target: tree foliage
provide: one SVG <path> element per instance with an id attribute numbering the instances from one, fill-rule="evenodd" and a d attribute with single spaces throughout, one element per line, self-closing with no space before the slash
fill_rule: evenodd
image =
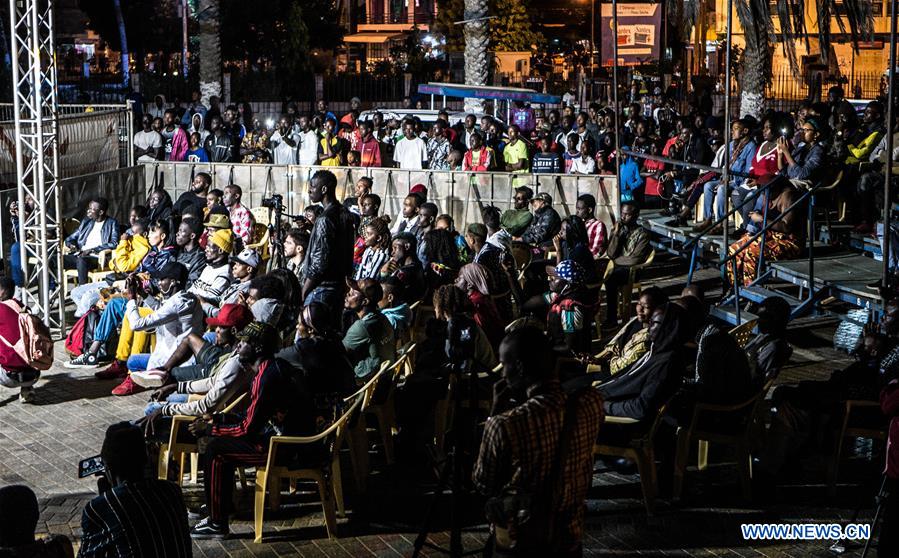
<path id="1" fill-rule="evenodd" d="M 489 21 L 492 49 L 496 51 L 530 51 L 533 45 L 541 46 L 545 40 L 543 34 L 536 30 L 530 15 L 532 10 L 528 0 L 491 0 L 489 15 L 494 17 Z"/>
<path id="2" fill-rule="evenodd" d="M 434 27 L 435 32 L 441 34 L 445 37 L 447 50 L 452 51 L 460 51 L 464 50 L 464 46 L 463 25 L 454 25 L 455 22 L 464 20 L 464 0 L 438 0 L 438 11 Z"/>
<path id="3" fill-rule="evenodd" d="M 121 7 L 126 29 L 129 50 L 136 53 L 143 53 L 159 51 L 176 52 L 181 49 L 181 32 L 171 32 L 175 28 L 179 29 L 177 8 L 178 2 L 171 0 L 133 0 L 121 2 Z M 78 0 L 78 5 L 88 18 L 88 27 L 97 33 L 112 49 L 117 50 L 121 48 L 116 17 L 112 0 Z"/>

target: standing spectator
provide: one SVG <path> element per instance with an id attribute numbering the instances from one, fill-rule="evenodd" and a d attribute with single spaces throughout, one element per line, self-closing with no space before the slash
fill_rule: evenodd
<path id="1" fill-rule="evenodd" d="M 229 216 L 234 234 L 242 240 L 244 246 L 251 244 L 253 240 L 254 222 L 253 216 L 248 209 L 241 204 L 242 190 L 238 185 L 233 184 L 226 186 L 224 192 L 223 203 L 229 210 Z"/>
<path id="2" fill-rule="evenodd" d="M 604 223 L 595 217 L 596 199 L 592 194 L 584 194 L 578 197 L 576 204 L 576 215 L 584 221 L 587 230 L 588 238 L 588 246 L 595 259 L 606 252 L 607 238 L 607 231 Z"/>
<path id="3" fill-rule="evenodd" d="M 431 128 L 431 136 L 427 141 L 427 152 L 429 163 L 429 168 L 435 170 L 449 170 L 449 164 L 447 160 L 450 150 L 451 145 L 447 135 L 447 123 L 439 118 Z"/>
<path id="4" fill-rule="evenodd" d="M 107 216 L 108 202 L 105 198 L 96 198 L 89 203 L 85 217 L 75 231 L 65 239 L 64 243 L 70 253 L 63 255 L 63 264 L 65 269 L 77 269 L 79 284 L 86 284 L 88 280 L 88 272 L 98 266 L 98 260 L 96 254 L 101 251 L 114 249 L 118 243 L 119 237 L 119 225 L 115 219 Z"/>
<path id="5" fill-rule="evenodd" d="M 536 140 L 540 151 L 533 156 L 532 165 L 532 172 L 535 174 L 559 174 L 562 170 L 562 165 L 558 154 L 552 150 L 550 140 L 546 137 L 542 137 Z"/>
<path id="6" fill-rule="evenodd" d="M 252 119 L 252 129 L 243 136 L 240 147 L 240 152 L 242 163 L 256 163 L 265 164 L 269 162 L 269 144 L 267 131 L 259 118 Z"/>
<path id="7" fill-rule="evenodd" d="M 298 134 L 292 130 L 291 123 L 286 116 L 282 116 L 279 120 L 277 130 L 274 131 L 269 139 L 269 143 L 272 154 L 272 162 L 277 165 L 294 165 L 298 163 L 298 146 L 300 139 Z"/>
<path id="8" fill-rule="evenodd" d="M 639 215 L 639 208 L 632 202 L 621 203 L 621 213 L 620 218 L 613 227 L 608 245 L 607 254 L 614 264 L 614 268 L 605 279 L 605 284 L 607 296 L 607 314 L 602 327 L 611 328 L 617 326 L 617 298 L 619 289 L 627 282 L 630 276 L 630 267 L 644 262 L 650 250 L 648 233 L 636 222 Z"/>
<path id="9" fill-rule="evenodd" d="M 464 171 L 489 171 L 493 169 L 495 165 L 494 159 L 495 155 L 493 149 L 483 144 L 483 138 L 479 132 L 475 132 L 469 139 L 471 146 L 465 154 L 462 169 Z"/>
<path id="10" fill-rule="evenodd" d="M 190 121 L 190 125 L 187 130 L 188 134 L 197 133 L 200 135 L 200 144 L 203 145 L 210 132 L 206 128 L 203 115 L 198 114 L 194 114 Z"/>
<path id="11" fill-rule="evenodd" d="M 207 109 L 201 102 L 201 95 L 199 91 L 195 90 L 191 92 L 191 100 L 181 118 L 181 125 L 186 126 L 191 122 L 194 116 L 199 116 L 204 119 Z"/>
<path id="12" fill-rule="evenodd" d="M 351 125 L 355 123 L 358 119 L 358 114 L 361 109 L 362 103 L 360 97 L 353 97 L 350 101 L 350 111 L 341 118 L 340 121 L 341 124 L 347 124 Z"/>
<path id="13" fill-rule="evenodd" d="M 348 282 L 349 291 L 346 297 L 345 308 L 356 315 L 356 320 L 347 331 L 343 342 L 354 368 L 357 379 L 367 379 L 377 372 L 382 362 L 391 362 L 395 358 L 396 342 L 394 330 L 387 318 L 380 311 L 379 304 L 383 296 L 382 286 L 376 281 L 367 279 Z"/>
<path id="14" fill-rule="evenodd" d="M 74 554 L 71 543 L 65 535 L 57 534 L 39 540 L 35 538 L 35 532 L 40 515 L 37 498 L 31 489 L 23 485 L 10 485 L 0 488 L 0 556 L 15 558 L 73 558 Z"/>
<path id="15" fill-rule="evenodd" d="M 546 336 L 536 328 L 526 327 L 508 334 L 500 345 L 499 355 L 503 375 L 494 389 L 493 415 L 486 423 L 478 459 L 473 472 L 473 484 L 488 499 L 486 512 L 495 544 L 500 551 L 509 545 L 508 532 L 514 529 L 518 548 L 527 549 L 526 555 L 568 557 L 581 556 L 586 495 L 592 481 L 593 446 L 603 420 L 602 399 L 595 390 L 586 390 L 567 395 L 562 391 L 551 356 L 552 350 Z M 509 503 L 509 494 L 532 494 L 536 497 L 526 504 L 520 501 Z M 517 524 L 519 510 L 528 512 L 530 519 L 524 527 Z"/>
<path id="16" fill-rule="evenodd" d="M 313 129 L 309 118 L 305 116 L 300 116 L 299 120 L 298 143 L 299 141 L 298 160 L 300 165 L 309 166 L 318 165 L 319 145 L 319 136 L 316 130 Z"/>
<path id="17" fill-rule="evenodd" d="M 310 237 L 302 286 L 303 299 L 307 305 L 313 302 L 319 302 L 325 304 L 331 312 L 336 327 L 344 297 L 345 281 L 352 273 L 352 256 L 355 233 L 352 215 L 340 204 L 335 195 L 337 180 L 335 175 L 329 171 L 321 170 L 314 174 L 308 184 L 308 195 L 311 203 L 320 203 L 324 211 L 315 221 Z"/>
<path id="18" fill-rule="evenodd" d="M 163 142 L 161 135 L 152 129 L 152 119 L 149 115 L 145 115 L 142 120 L 142 130 L 135 133 L 133 141 L 134 149 L 134 156 L 137 162 L 144 163 L 154 162 L 160 160 L 160 154 Z"/>
<path id="19" fill-rule="evenodd" d="M 403 136 L 397 143 L 394 150 L 393 159 L 397 166 L 402 169 L 415 170 L 419 170 L 423 169 L 428 161 L 428 155 L 427 148 L 424 141 L 416 135 L 414 121 L 406 119 L 403 124 Z"/>
<path id="20" fill-rule="evenodd" d="M 329 119 L 324 121 L 324 131 L 318 143 L 318 164 L 322 166 L 340 166 L 343 162 L 343 142 L 335 133 L 336 119 Z"/>
<path id="21" fill-rule="evenodd" d="M 210 175 L 205 172 L 200 172 L 195 174 L 190 186 L 189 190 L 181 194 L 173 206 L 173 211 L 180 215 L 191 214 L 203 217 L 203 210 L 207 204 L 207 197 L 212 180 Z"/>
<path id="22" fill-rule="evenodd" d="M 536 126 L 535 113 L 533 108 L 525 105 L 524 101 L 514 101 L 514 107 L 511 111 L 511 122 L 518 127 L 521 133 L 529 136 L 531 132 L 535 130 Z"/>
<path id="23" fill-rule="evenodd" d="M 513 124 L 509 126 L 507 131 L 509 139 L 503 150 L 503 157 L 507 171 L 519 174 L 526 173 L 528 169 L 529 157 L 528 149 L 527 145 L 520 137 L 521 132 L 518 126 Z"/>
<path id="24" fill-rule="evenodd" d="M 571 160 L 571 165 L 568 170 L 568 174 L 583 174 L 587 175 L 596 173 L 596 163 L 593 156 L 590 151 L 590 142 L 581 140 L 579 150 L 579 156 Z"/>
<path id="25" fill-rule="evenodd" d="M 189 149 L 186 155 L 186 161 L 194 163 L 209 163 L 209 158 L 207 152 L 206 152 L 199 132 L 192 132 L 189 136 Z"/>
<path id="26" fill-rule="evenodd" d="M 111 425 L 107 430 L 101 452 L 106 471 L 99 483 L 101 493 L 87 504 L 82 515 L 82 540 L 78 558 L 99 558 L 109 556 L 163 556 L 177 558 L 193 556 L 188 532 L 187 512 L 179 485 L 169 481 L 144 478 L 147 462 L 146 444 L 141 430 L 127 421 Z"/>
<path id="27" fill-rule="evenodd" d="M 359 166 L 368 168 L 371 167 L 382 167 L 380 142 L 374 137 L 372 123 L 369 121 L 360 122 L 359 128 L 361 137 L 357 149 L 359 152 Z"/>
<path id="28" fill-rule="evenodd" d="M 209 119 L 211 133 L 206 139 L 204 147 L 211 162 L 229 162 L 233 160 L 234 154 L 233 143 L 224 126 L 220 117 L 215 116 Z"/>
<path id="29" fill-rule="evenodd" d="M 318 99 L 316 102 L 316 109 L 314 115 L 316 117 L 321 121 L 324 122 L 328 120 L 332 120 L 337 124 L 337 118 L 335 114 L 329 110 L 327 102 L 323 99 Z"/>
<path id="30" fill-rule="evenodd" d="M 175 110 L 169 109 L 165 111 L 164 122 L 164 127 L 160 133 L 164 142 L 165 161 L 184 161 L 189 145 L 185 130 L 176 124 Z"/>

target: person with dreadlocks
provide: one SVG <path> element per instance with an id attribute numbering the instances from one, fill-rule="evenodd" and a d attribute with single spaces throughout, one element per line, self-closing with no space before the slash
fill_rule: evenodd
<path id="1" fill-rule="evenodd" d="M 378 279 L 383 265 L 389 260 L 392 240 L 388 221 L 384 218 L 374 218 L 363 228 L 363 238 L 365 246 L 361 261 L 354 274 L 354 279 Z"/>

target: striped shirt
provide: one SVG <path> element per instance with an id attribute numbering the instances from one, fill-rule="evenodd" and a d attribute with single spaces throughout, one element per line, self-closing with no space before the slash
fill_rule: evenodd
<path id="1" fill-rule="evenodd" d="M 173 482 L 151 479 L 136 482 L 128 481 L 97 496 L 85 506 L 82 516 L 82 542 L 78 557 L 85 558 L 114 556 L 120 558 L 158 557 L 175 558 L 193 556 L 187 518 L 187 513 L 180 487 Z"/>
<path id="2" fill-rule="evenodd" d="M 498 496 L 516 490 L 543 497 L 537 505 L 544 504 L 546 492 L 555 481 L 549 478 L 558 453 L 567 397 L 556 382 L 529 394 L 529 399 L 514 409 L 492 417 L 486 422 L 478 460 L 473 471 L 473 481 L 478 490 L 488 496 Z M 575 414 L 567 451 L 559 470 L 562 492 L 559 496 L 557 509 L 550 511 L 555 517 L 555 535 L 552 546 L 559 551 L 573 550 L 578 547 L 583 536 L 586 493 L 592 481 L 593 449 L 603 418 L 602 399 L 596 390 L 590 389 L 582 392 Z M 529 524 L 529 528 L 540 529 L 546 527 Z"/>
<path id="3" fill-rule="evenodd" d="M 589 219 L 585 224 L 588 235 L 588 246 L 594 257 L 598 257 L 605 252 L 607 243 L 607 232 L 604 223 L 598 219 Z"/>
<path id="4" fill-rule="evenodd" d="M 383 249 L 371 247 L 367 247 L 363 253 L 360 265 L 358 266 L 354 275 L 354 280 L 369 279 L 380 280 L 380 271 L 383 266 L 388 260 L 390 256 L 389 252 Z"/>

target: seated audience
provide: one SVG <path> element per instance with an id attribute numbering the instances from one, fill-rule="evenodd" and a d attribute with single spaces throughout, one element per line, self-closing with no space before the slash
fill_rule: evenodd
<path id="1" fill-rule="evenodd" d="M 596 379 L 603 380 L 627 370 L 648 352 L 651 343 L 649 339 L 649 327 L 651 318 L 655 310 L 668 303 L 668 298 L 660 288 L 654 286 L 643 290 L 636 306 L 636 316 L 624 325 L 618 332 L 605 346 L 602 352 L 592 361 L 602 366 L 602 371 Z"/>
<path id="2" fill-rule="evenodd" d="M 533 220 L 534 216 L 529 209 L 533 198 L 533 190 L 526 186 L 521 186 L 514 189 L 513 202 L 513 207 L 503 212 L 500 220 L 502 228 L 506 230 L 514 237 L 520 237 L 528 228 Z"/>
<path id="3" fill-rule="evenodd" d="M 409 232 L 404 232 L 394 235 L 391 246 L 391 258 L 382 266 L 380 278 L 382 282 L 388 277 L 396 277 L 403 285 L 406 298 L 412 302 L 421 300 L 426 291 L 424 271 L 417 254 L 417 242 L 415 236 Z"/>
<path id="4" fill-rule="evenodd" d="M 379 304 L 383 296 L 383 290 L 379 282 L 367 279 L 359 281 L 348 282 L 349 291 L 346 297 L 345 308 L 355 314 L 356 320 L 349 328 L 343 338 L 343 344 L 353 364 L 356 377 L 364 381 L 378 371 L 383 362 L 392 362 L 396 354 L 396 337 L 390 322 L 380 311 Z"/>
<path id="5" fill-rule="evenodd" d="M 584 223 L 587 230 L 587 245 L 595 259 L 599 257 L 605 253 L 608 240 L 606 227 L 604 223 L 596 217 L 595 213 L 596 207 L 596 198 L 591 194 L 583 194 L 578 197 L 576 204 L 576 214 Z"/>
<path id="6" fill-rule="evenodd" d="M 0 488 L 0 556 L 14 558 L 74 558 L 72 544 L 66 536 L 59 534 L 40 539 L 35 538 L 35 532 L 40 515 L 37 498 L 31 489 L 23 485 L 10 485 Z"/>
<path id="7" fill-rule="evenodd" d="M 79 284 L 86 284 L 88 280 L 88 272 L 96 268 L 98 264 L 97 254 L 101 251 L 114 249 L 119 242 L 119 225 L 115 219 L 107 215 L 109 204 L 105 198 L 97 198 L 89 202 L 85 218 L 80 223 L 78 228 L 64 240 L 64 244 L 68 251 L 63 257 L 64 269 L 77 269 Z"/>
<path id="8" fill-rule="evenodd" d="M 618 327 L 618 291 L 629 280 L 631 267 L 645 262 L 651 250 L 649 243 L 649 234 L 636 222 L 639 215 L 639 208 L 633 202 L 621 203 L 621 216 L 612 229 L 606 254 L 614 265 L 613 269 L 606 276 L 604 280 L 606 291 L 607 312 L 603 324 L 604 328 Z"/>
<path id="9" fill-rule="evenodd" d="M 365 225 L 362 237 L 365 247 L 361 260 L 354 274 L 354 280 L 379 278 L 382 268 L 389 258 L 392 241 L 388 221 L 383 218 L 374 218 Z"/>
<path id="10" fill-rule="evenodd" d="M 527 228 L 517 239 L 534 246 L 540 246 L 546 244 L 551 243 L 553 238 L 559 231 L 561 227 L 561 219 L 557 211 L 552 208 L 552 197 L 545 192 L 541 192 L 531 200 L 531 207 L 533 208 L 534 216 Z"/>

